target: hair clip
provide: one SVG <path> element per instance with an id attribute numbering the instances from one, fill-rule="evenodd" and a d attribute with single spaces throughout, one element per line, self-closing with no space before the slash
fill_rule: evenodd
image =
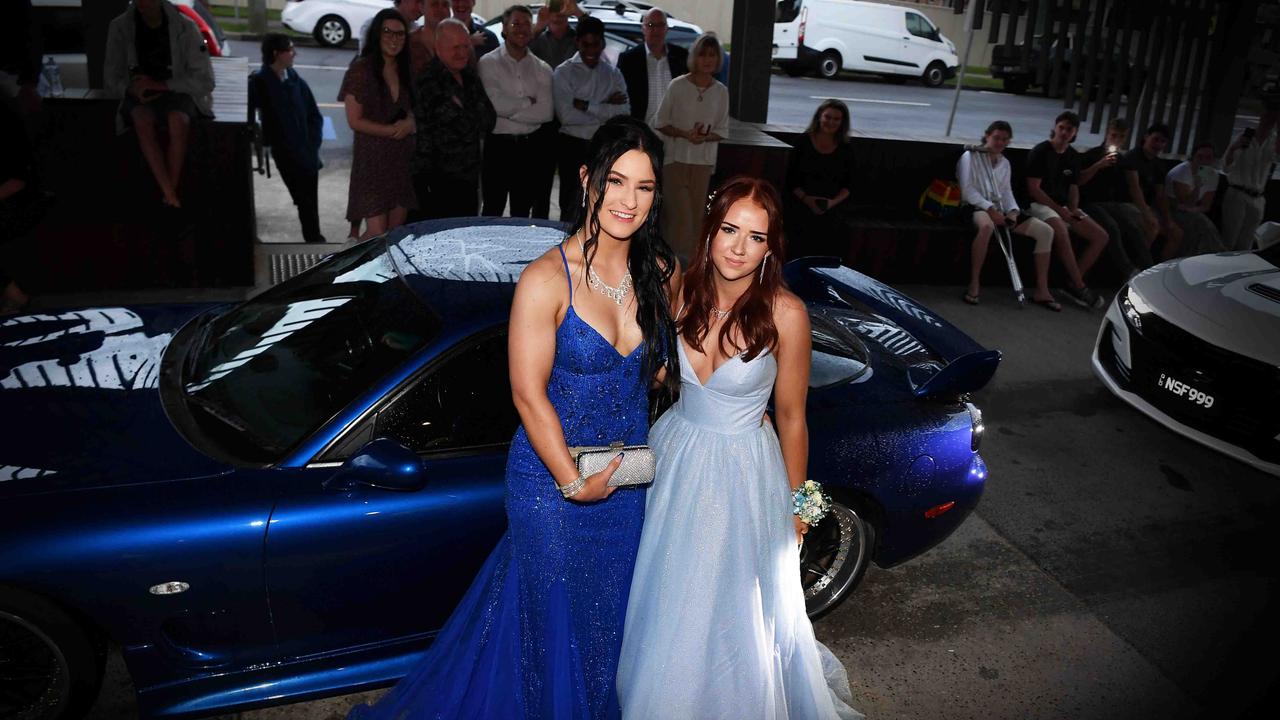
<path id="1" fill-rule="evenodd" d="M 716 197 L 717 191 L 713 190 L 708 193 L 705 209 L 706 212 L 710 212 L 711 207 Z"/>

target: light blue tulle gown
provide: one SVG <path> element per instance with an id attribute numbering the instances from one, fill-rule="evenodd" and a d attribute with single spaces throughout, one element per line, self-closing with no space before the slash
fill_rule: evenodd
<path id="1" fill-rule="evenodd" d="M 418 666 L 373 707 L 359 706 L 351 712 L 351 720 L 597 720 L 617 717 L 616 673 L 626 602 L 644 514 L 644 488 L 623 488 L 596 504 L 565 501 L 521 426 L 512 443 L 506 473 L 508 530 Z M 615 441 L 643 445 L 648 430 L 648 381 L 642 375 L 642 346 L 624 357 L 573 310 L 570 280 L 570 307 L 556 333 L 556 354 L 546 393 L 558 413 L 568 446 L 607 445 Z"/>
<path id="2" fill-rule="evenodd" d="M 650 430 L 650 443 L 657 458 L 657 475 L 648 495 L 645 519 L 627 613 L 617 682 L 623 717 L 629 720 L 807 720 L 862 717 L 852 708 L 846 672 L 833 655 L 817 642 L 805 609 L 789 486 L 777 434 L 761 421 L 777 375 L 776 359 L 767 351 L 746 362 L 738 355 L 722 364 L 703 386 L 680 345 L 681 398 Z"/>

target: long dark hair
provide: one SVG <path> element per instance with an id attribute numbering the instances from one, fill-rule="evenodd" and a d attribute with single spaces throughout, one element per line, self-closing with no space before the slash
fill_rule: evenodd
<path id="1" fill-rule="evenodd" d="M 385 61 L 381 48 L 382 29 L 386 21 L 393 20 L 404 26 L 406 34 L 401 50 L 396 56 L 397 73 L 400 79 L 400 93 L 410 93 L 409 98 L 413 98 L 413 90 L 408 33 L 410 28 L 399 11 L 394 8 L 386 8 L 376 14 L 370 24 L 360 56 L 367 59 L 372 66 L 374 76 L 380 88 L 389 94 L 390 90 L 383 76 Z"/>
<path id="2" fill-rule="evenodd" d="M 743 353 L 743 359 L 748 362 L 765 349 L 775 350 L 778 342 L 778 332 L 773 320 L 773 303 L 780 288 L 786 287 L 781 274 L 784 257 L 783 222 L 779 195 L 772 184 L 760 178 L 736 176 L 724 182 L 716 192 L 702 223 L 698 246 L 684 277 L 683 296 L 685 311 L 678 324 L 680 334 L 693 348 L 700 348 L 710 332 L 712 309 L 715 303 L 714 267 L 710 255 L 712 240 L 732 205 L 739 200 L 749 200 L 764 209 L 768 215 L 767 244 L 771 255 L 765 257 L 763 269 L 756 272 L 751 284 L 729 311 L 728 319 L 720 329 L 718 343 L 722 354 L 731 355 L 729 348 Z M 746 347 L 738 346 L 732 338 L 736 328 Z"/>
<path id="3" fill-rule="evenodd" d="M 830 108 L 839 110 L 842 114 L 842 121 L 836 133 L 836 140 L 842 144 L 848 142 L 851 119 L 849 109 L 845 103 L 836 99 L 828 99 L 821 102 L 815 111 L 805 132 L 810 137 L 814 137 L 820 128 L 821 113 Z"/>
<path id="4" fill-rule="evenodd" d="M 595 200 L 579 210 L 569 231 L 570 236 L 584 229 L 583 257 L 587 274 L 599 242 L 600 227 L 599 216 L 606 193 L 609 173 L 618 159 L 630 150 L 638 150 L 648 155 L 655 178 L 653 202 L 644 222 L 629 239 L 628 260 L 637 307 L 636 318 L 644 337 L 642 364 L 644 377 L 651 378 L 661 367 L 666 369 L 665 377 L 654 407 L 662 407 L 678 395 L 680 374 L 675 343 L 677 339 L 667 287 L 676 267 L 675 255 L 659 230 L 662 200 L 660 180 L 663 162 L 663 144 L 646 124 L 628 115 L 613 117 L 601 125 L 591 139 L 586 157 L 588 191 L 594 188 Z"/>

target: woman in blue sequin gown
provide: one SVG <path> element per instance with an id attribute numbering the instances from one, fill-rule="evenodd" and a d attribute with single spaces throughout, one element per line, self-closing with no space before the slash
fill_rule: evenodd
<path id="1" fill-rule="evenodd" d="M 654 424 L 649 438 L 657 460 L 657 473 L 647 498 L 646 517 L 633 580 L 618 674 L 620 703 L 625 720 L 853 720 L 847 676 L 839 661 L 816 641 L 805 607 L 796 542 L 808 528 L 792 512 L 791 490 L 805 480 L 808 450 L 805 404 L 811 357 L 810 327 L 804 303 L 782 285 L 780 202 L 773 187 L 761 179 L 738 177 L 725 182 L 712 201 L 683 286 L 682 313 L 677 314 L 682 385 L 679 401 Z M 772 395 L 776 423 L 763 421 Z"/>
<path id="2" fill-rule="evenodd" d="M 605 485 L 617 463 L 591 477 L 571 501 L 558 488 L 578 479 L 568 446 L 646 443 L 649 420 L 649 389 L 657 376 L 669 390 L 679 376 L 675 359 L 664 350 L 675 342 L 669 302 L 675 260 L 657 230 L 662 143 L 640 122 L 624 116 L 605 123 L 593 138 L 582 176 L 587 201 L 568 239 L 528 265 L 518 282 L 512 309 L 509 339 L 512 392 L 523 423 L 512 441 L 506 473 L 508 530 L 418 666 L 374 706 L 354 708 L 352 719 L 454 718 L 584 720 L 619 717 L 616 672 L 628 594 L 644 513 L 644 488 L 611 489 Z"/>

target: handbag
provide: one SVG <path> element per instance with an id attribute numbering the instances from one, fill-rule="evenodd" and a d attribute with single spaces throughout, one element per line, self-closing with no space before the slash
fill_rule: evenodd
<path id="1" fill-rule="evenodd" d="M 586 477 L 602 471 L 621 451 L 624 456 L 621 464 L 607 483 L 611 487 L 623 487 L 648 484 L 653 482 L 656 471 L 656 462 L 652 449 L 647 445 L 625 445 L 619 441 L 606 446 L 588 446 L 570 447 L 569 451 L 581 477 Z"/>
<path id="2" fill-rule="evenodd" d="M 951 220 L 961 216 L 962 204 L 960 186 L 954 181 L 934 179 L 920 196 L 918 207 L 925 216 L 940 220 Z"/>

